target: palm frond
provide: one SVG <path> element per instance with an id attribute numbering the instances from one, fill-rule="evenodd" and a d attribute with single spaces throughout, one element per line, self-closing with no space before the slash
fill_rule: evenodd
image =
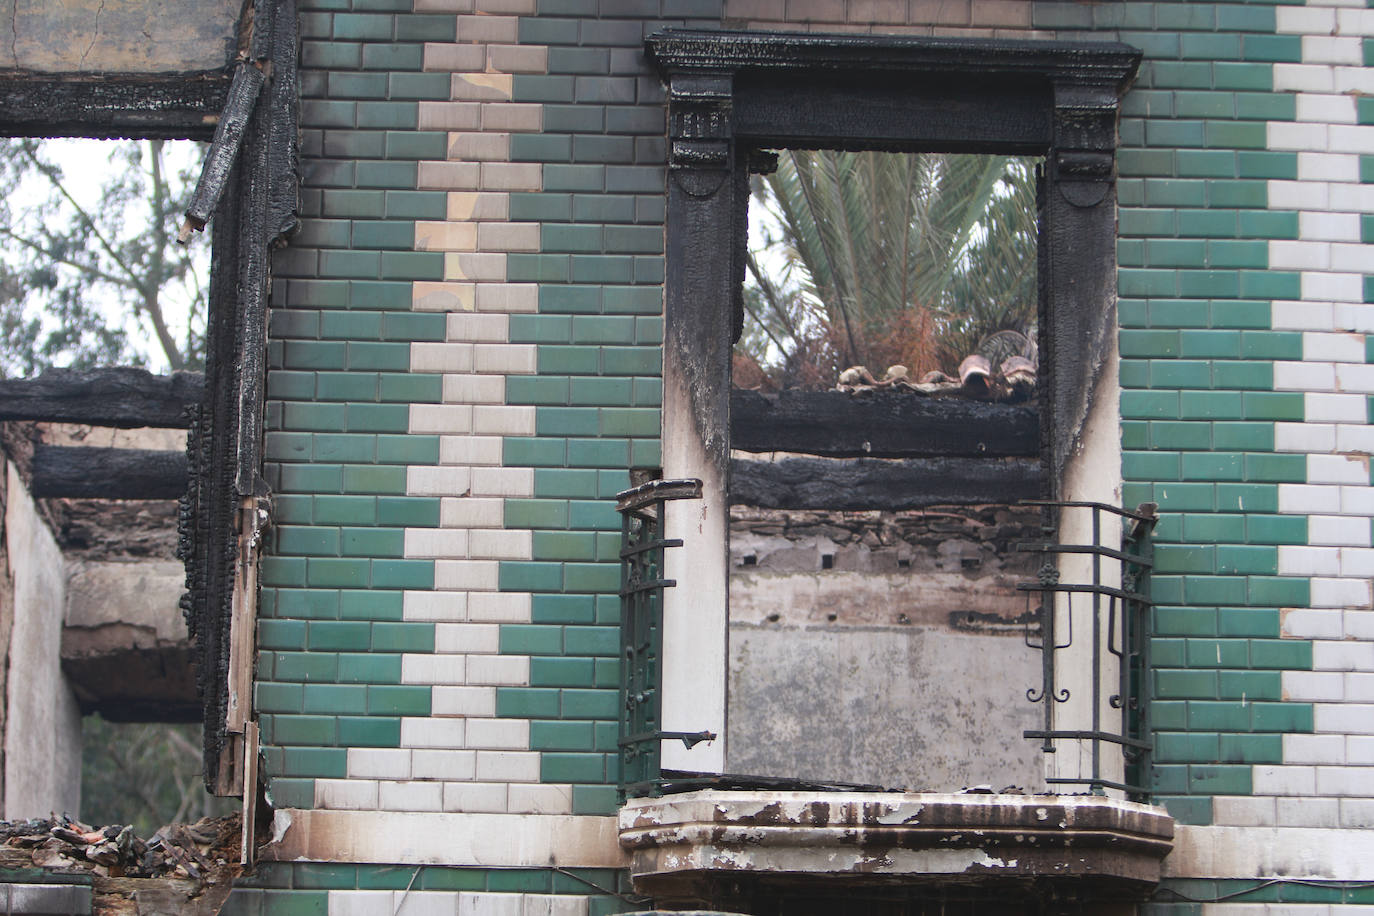
<path id="1" fill-rule="evenodd" d="M 764 212 L 770 239 L 778 242 L 749 265 L 760 293 L 752 320 L 761 325 L 747 340 L 766 340 L 770 349 L 788 361 L 818 357 L 817 341 L 829 341 L 831 363 L 905 361 L 923 369 L 963 357 L 988 335 L 1005 330 L 1025 335 L 1034 327 L 1036 237 L 1032 170 L 1025 161 L 993 156 L 826 151 L 781 151 L 777 171 L 754 185 L 755 204 Z"/>

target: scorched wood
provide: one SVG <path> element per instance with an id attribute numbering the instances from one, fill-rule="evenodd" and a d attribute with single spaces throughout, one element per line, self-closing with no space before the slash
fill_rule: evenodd
<path id="1" fill-rule="evenodd" d="M 37 378 L 24 380 L 0 380 L 0 421 L 23 420 L 78 423 L 129 428 L 136 427 L 185 428 L 189 425 L 187 408 L 199 402 L 204 384 L 203 376 L 197 373 L 175 373 L 169 376 L 159 376 L 137 368 L 109 368 L 93 370 L 49 370 Z"/>
<path id="2" fill-rule="evenodd" d="M 1044 479 L 1040 464 L 1035 460 L 890 459 L 858 459 L 846 461 L 809 458 L 791 458 L 776 462 L 731 460 L 730 503 L 773 509 L 802 509 L 852 511 L 879 509 L 893 511 L 927 508 L 934 505 L 1008 503 L 1043 496 Z"/>
<path id="3" fill-rule="evenodd" d="M 37 498 L 71 497 L 122 499 L 175 499 L 186 491 L 188 478 L 186 453 L 177 451 L 50 446 L 39 446 L 35 449 L 32 468 L 32 493 Z"/>
<path id="4" fill-rule="evenodd" d="M 1034 406 L 1016 406 L 947 397 L 925 397 L 905 391 L 873 391 L 858 395 L 835 391 L 785 391 L 775 396 L 734 388 L 731 393 L 730 447 L 751 452 L 783 451 L 835 457 L 923 458 L 928 457 L 1030 457 L 1039 455 L 1039 413 Z"/>

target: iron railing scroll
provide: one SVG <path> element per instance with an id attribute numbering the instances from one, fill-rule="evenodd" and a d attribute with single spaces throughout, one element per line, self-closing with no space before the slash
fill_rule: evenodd
<path id="1" fill-rule="evenodd" d="M 660 749 L 663 739 L 681 739 L 688 747 L 715 737 L 712 733 L 663 732 L 661 682 L 663 590 L 678 583 L 663 576 L 664 549 L 683 545 L 681 539 L 664 539 L 663 529 L 668 501 L 702 498 L 702 481 L 695 479 L 655 480 L 617 494 L 617 509 L 622 517 L 621 578 L 621 710 L 619 748 L 621 798 L 661 795 Z"/>
<path id="2" fill-rule="evenodd" d="M 1152 566 L 1151 532 L 1157 520 L 1155 503 L 1143 503 L 1133 511 L 1095 502 L 1032 501 L 1026 504 L 1042 506 L 1054 523 L 1046 526 L 1047 542 L 1017 545 L 1019 549 L 1040 552 L 1045 556 L 1036 582 L 1018 584 L 1018 590 L 1040 594 L 1040 608 L 1034 619 L 1039 631 L 1027 630 L 1026 645 L 1042 650 L 1042 683 L 1026 692 L 1031 703 L 1044 703 L 1043 728 L 1024 731 L 1024 737 L 1040 739 L 1043 752 L 1056 754 L 1058 741 L 1071 741 L 1089 749 L 1090 773 L 1047 776 L 1049 786 L 1079 785 L 1096 795 L 1115 789 L 1138 801 L 1147 801 L 1151 749 L 1149 716 L 1150 662 L 1148 574 Z M 1075 641 L 1075 620 L 1090 623 L 1090 646 L 1079 645 L 1072 655 L 1081 690 L 1081 664 L 1090 660 L 1090 697 L 1074 697 L 1061 670 Z M 1062 543 L 1066 511 L 1090 513 L 1089 543 Z M 1069 554 L 1086 555 L 1087 562 L 1076 566 L 1084 581 L 1064 581 L 1060 559 Z M 1119 746 L 1123 759 L 1122 778 L 1110 778 L 1104 752 L 1109 745 Z M 1056 721 L 1065 718 L 1088 728 L 1056 728 Z M 1058 711 L 1072 702 L 1074 714 L 1066 717 Z"/>

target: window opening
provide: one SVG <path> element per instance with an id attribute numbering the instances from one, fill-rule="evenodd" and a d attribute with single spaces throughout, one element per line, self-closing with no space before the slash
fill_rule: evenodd
<path id="1" fill-rule="evenodd" d="M 789 411 L 813 422 L 788 438 L 789 452 L 762 451 L 770 431 L 733 416 L 730 494 L 730 647 L 727 772 L 927 790 L 954 790 L 974 784 L 1044 789 L 1039 750 L 1021 734 L 1037 724 L 1037 712 L 1019 698 L 1038 676 L 1039 656 L 1021 637 L 1030 615 L 1014 584 L 1035 572 L 1031 559 L 1013 550 L 1016 542 L 1039 534 L 1040 512 L 1012 503 L 1043 494 L 1036 417 L 1037 246 L 1035 158 L 995 155 L 780 149 L 775 170 L 751 178 L 742 332 L 732 354 L 732 400 L 756 399 L 765 415 Z M 937 416 L 947 408 L 961 419 L 947 437 L 927 426 L 908 441 L 873 444 L 884 427 L 916 405 Z M 989 458 L 980 440 L 1005 438 L 997 424 L 1009 414 L 1032 431 Z"/>
<path id="2" fill-rule="evenodd" d="M 0 377 L 30 377 L 52 367 L 140 366 L 158 372 L 202 369 L 204 360 L 205 319 L 210 256 L 208 239 L 201 237 L 189 245 L 176 244 L 175 230 L 201 168 L 206 144 L 190 140 L 123 140 L 15 138 L 0 142 Z"/>
<path id="3" fill-rule="evenodd" d="M 58 723 L 80 732 L 80 814 L 87 822 L 132 824 L 147 838 L 163 824 L 232 811 L 232 803 L 207 794 L 200 778 L 200 712 L 188 638 L 179 605 L 185 578 L 176 556 L 177 498 L 186 488 L 184 429 L 115 430 L 77 423 L 40 423 L 27 430 L 33 447 L 30 486 L 55 530 L 65 566 L 65 621 L 61 643 L 61 669 L 81 717 Z M 31 377 L 53 368 L 85 369 L 113 365 L 146 367 L 157 373 L 202 368 L 210 254 L 208 238 L 186 246 L 175 244 L 175 227 L 200 170 L 205 144 L 189 140 L 103 140 L 84 138 L 15 138 L 0 143 L 0 377 Z"/>
<path id="4" fill-rule="evenodd" d="M 876 475 L 880 492 L 901 494 L 883 508 L 889 513 L 962 505 L 1010 505 L 1017 475 L 968 473 L 973 460 L 1000 466 L 1020 457 L 1043 469 L 1043 491 L 1057 501 L 1109 501 L 1117 474 L 1113 246 L 1113 154 L 1117 106 L 1140 55 L 1123 45 L 683 30 L 651 35 L 647 50 L 665 78 L 669 103 L 664 345 L 663 471 L 667 480 L 698 478 L 701 499 L 666 506 L 663 578 L 685 586 L 661 591 L 658 709 L 664 733 L 721 734 L 716 740 L 659 742 L 661 773 L 648 794 L 688 792 L 670 801 L 631 797 L 622 813 L 621 843 L 632 851 L 635 888 L 676 900 L 693 899 L 702 887 L 730 888 L 733 897 L 789 879 L 812 889 L 820 873 L 853 881 L 967 881 L 963 864 L 955 878 L 940 863 L 949 849 L 985 840 L 983 826 L 993 820 L 1027 850 L 1006 864 L 1075 885 L 1079 874 L 1131 878 L 1118 859 L 1083 871 L 1089 839 L 1045 805 L 1087 805 L 1117 819 L 1141 813 L 1110 798 L 1059 800 L 996 792 L 1009 786 L 1000 780 L 935 805 L 910 794 L 873 794 L 858 806 L 849 792 L 893 785 L 888 772 L 876 784 L 739 773 L 740 744 L 807 742 L 845 708 L 793 715 L 796 733 L 775 738 L 737 731 L 740 697 L 726 689 L 733 637 L 730 576 L 758 575 L 769 559 L 759 545 L 739 545 L 757 564 L 731 563 L 731 503 L 778 510 L 805 487 L 781 479 L 775 467 L 798 460 L 925 461 L 945 482 L 935 491 L 926 472 L 894 487 L 891 467 Z M 1037 410 L 1018 421 L 1014 404 L 951 398 L 935 410 L 916 397 L 899 403 L 886 367 L 859 369 L 842 383 L 866 391 L 731 391 L 733 343 L 744 327 L 750 175 L 767 171 L 776 149 L 976 152 L 1044 158 L 1036 231 Z M 1057 707 L 1046 770 L 1061 793 L 1076 785 L 1103 791 L 1079 754 L 1065 766 L 1050 761 L 1082 738 L 1063 734 L 1096 728 L 1078 692 L 1078 702 Z M 852 486 L 818 473 L 807 479 L 806 511 L 871 512 L 867 470 Z M 997 555 L 959 545 L 939 555 L 954 576 L 983 576 Z M 820 541 L 820 531 L 808 554 L 816 578 L 850 572 L 843 549 Z M 1040 829 L 1009 825 L 1035 816 L 1077 853 L 1043 865 Z M 915 819 L 941 861 L 892 855 Z M 1077 523 L 1046 506 L 1043 523 L 1055 545 L 1078 543 Z M 997 389 L 993 366 L 965 365 L 950 387 Z M 1085 653 L 1112 655 L 1110 646 L 1094 640 L 1053 659 L 1057 670 L 1078 672 Z M 917 603 L 889 617 L 888 642 L 924 626 Z M 987 621 L 965 609 L 947 624 L 1004 627 L 1013 646 L 1029 621 Z M 820 632 L 840 630 L 847 608 L 834 599 L 810 620 Z M 795 688 L 807 660 L 779 659 L 769 646 L 770 666 Z M 1139 876 L 1153 881 L 1162 847 L 1147 838 Z M 969 666 L 984 678 L 1005 668 L 1003 652 Z M 947 813 L 949 832 L 937 840 L 927 831 L 933 809 Z M 911 549 L 890 572 L 912 577 L 922 557 Z M 785 605 L 763 616 L 770 634 L 788 628 Z M 1021 690 L 1007 684 L 1004 703 L 1035 711 Z M 1165 836 L 1171 822 L 1163 814 L 1141 834 Z M 746 499 L 746 463 L 763 467 Z M 764 691 L 756 706 L 772 712 L 779 697 Z M 793 853 L 799 840 L 810 850 L 803 861 Z M 831 570 L 818 569 L 823 555 L 836 558 Z M 1055 567 L 1069 571 L 1072 550 Z"/>

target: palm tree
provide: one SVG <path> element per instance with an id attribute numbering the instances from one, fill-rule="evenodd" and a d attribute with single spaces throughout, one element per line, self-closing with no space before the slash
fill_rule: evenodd
<path id="1" fill-rule="evenodd" d="M 992 333 L 1005 330 L 1029 337 L 1035 321 L 1035 218 L 1033 174 L 1026 161 L 997 156 L 782 150 L 776 172 L 754 182 L 754 200 L 764 216 L 755 223 L 762 246 L 749 253 L 743 352 L 790 384 L 832 383 L 838 367 L 865 363 L 876 370 L 898 361 L 917 371 L 940 367 L 948 370 Z"/>

